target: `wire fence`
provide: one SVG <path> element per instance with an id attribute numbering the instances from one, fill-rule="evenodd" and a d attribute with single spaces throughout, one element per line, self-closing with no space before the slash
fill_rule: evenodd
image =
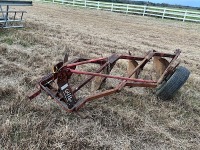
<path id="1" fill-rule="evenodd" d="M 120 3 L 114 3 L 98 1 L 78 0 L 39 0 L 45 2 L 59 3 L 57 4 L 69 5 L 77 7 L 82 7 L 94 9 L 110 11 L 115 12 L 130 14 L 135 14 L 145 16 L 151 16 L 158 17 L 164 19 L 173 19 L 180 20 L 184 22 L 187 21 L 196 22 L 200 22 L 200 11 L 196 10 L 197 11 L 179 9 L 175 9 L 160 7 L 156 7 L 141 5 L 124 4 Z"/>

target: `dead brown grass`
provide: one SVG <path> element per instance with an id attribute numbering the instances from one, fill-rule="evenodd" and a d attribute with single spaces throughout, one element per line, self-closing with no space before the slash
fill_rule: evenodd
<path id="1" fill-rule="evenodd" d="M 175 22 L 175 21 L 136 16 L 129 16 L 108 12 L 85 9 L 66 7 L 56 5 L 35 3 L 33 7 L 27 8 L 28 16 L 25 29 L 19 30 L 12 29 L 8 30 L 0 30 L 0 144 L 0 149 L 101 149 L 199 149 L 200 145 L 200 90 L 199 86 L 200 82 L 199 62 L 200 50 L 200 31 L 199 24 Z M 191 75 L 188 81 L 177 94 L 172 101 L 168 102 L 161 101 L 155 97 L 151 90 L 140 88 L 126 88 L 122 92 L 87 104 L 82 110 L 89 113 L 90 118 L 82 119 L 75 114 L 70 114 L 63 111 L 52 101 L 45 95 L 40 96 L 31 103 L 26 97 L 29 90 L 34 88 L 36 81 L 46 74 L 51 71 L 51 67 L 63 58 L 66 51 L 70 54 L 70 59 L 77 57 L 99 57 L 111 55 L 112 53 L 127 54 L 129 49 L 133 55 L 141 56 L 148 50 L 153 49 L 164 52 L 172 52 L 178 48 L 182 49 L 181 60 L 181 65 L 186 67 L 191 71 Z M 124 64 L 117 64 L 114 73 L 123 75 L 126 68 Z M 79 94 L 84 95 L 89 94 L 90 89 L 86 89 Z M 75 80 L 82 80 L 78 76 Z"/>

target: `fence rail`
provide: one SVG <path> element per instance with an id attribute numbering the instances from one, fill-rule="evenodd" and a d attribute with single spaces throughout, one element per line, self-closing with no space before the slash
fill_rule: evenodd
<path id="1" fill-rule="evenodd" d="M 180 20 L 184 22 L 186 21 L 199 22 L 200 22 L 200 11 L 194 11 L 179 9 L 164 8 L 160 7 L 156 7 L 140 5 L 124 4 L 118 3 L 102 2 L 98 1 L 78 0 L 39 0 L 45 2 L 49 2 L 61 4 L 66 5 L 70 5 L 78 7 L 83 7 L 95 9 L 104 10 L 129 14 L 136 14 L 144 16 L 150 16 L 159 17 L 163 19 L 167 18 L 172 19 Z"/>

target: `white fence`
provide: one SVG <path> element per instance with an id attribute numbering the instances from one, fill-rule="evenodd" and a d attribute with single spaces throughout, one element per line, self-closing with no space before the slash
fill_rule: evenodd
<path id="1" fill-rule="evenodd" d="M 127 4 L 117 3 L 113 3 L 96 1 L 80 0 L 42 0 L 40 1 L 46 2 L 50 2 L 57 3 L 65 5 L 70 5 L 78 7 L 84 7 L 88 8 L 105 10 L 115 12 L 117 12 L 129 14 L 136 14 L 146 16 L 150 16 L 159 17 L 163 19 L 166 18 L 180 20 L 184 22 L 185 21 L 200 22 L 200 11 L 194 11 L 179 9 L 174 9 L 161 7 L 157 7 L 138 5 Z"/>

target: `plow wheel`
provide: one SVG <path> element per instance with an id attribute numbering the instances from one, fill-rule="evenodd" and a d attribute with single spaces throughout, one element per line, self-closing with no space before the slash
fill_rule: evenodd
<path id="1" fill-rule="evenodd" d="M 163 82 L 158 88 L 156 92 L 156 95 L 160 98 L 164 100 L 168 100 L 168 99 L 172 98 L 172 97 L 182 86 L 186 81 L 188 78 L 190 73 L 188 69 L 184 67 L 180 66 L 178 67 L 177 67 L 175 71 L 168 80 Z"/>

